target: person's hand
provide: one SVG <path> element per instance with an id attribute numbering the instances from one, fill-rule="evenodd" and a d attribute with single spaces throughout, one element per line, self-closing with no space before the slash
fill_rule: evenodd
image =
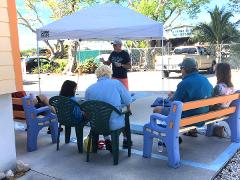
<path id="1" fill-rule="evenodd" d="M 172 100 L 174 96 L 174 92 L 172 91 L 171 90 L 168 94 L 168 98 L 171 100 Z"/>
<path id="2" fill-rule="evenodd" d="M 129 115 L 132 115 L 131 109 L 129 104 L 127 107 L 127 111 L 129 112 Z"/>
<path id="3" fill-rule="evenodd" d="M 117 67 L 121 67 L 123 65 L 120 63 L 116 62 L 113 64 Z"/>

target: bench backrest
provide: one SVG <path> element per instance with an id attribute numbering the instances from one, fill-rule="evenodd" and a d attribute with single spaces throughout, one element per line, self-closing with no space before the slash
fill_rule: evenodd
<path id="1" fill-rule="evenodd" d="M 183 111 L 187 111 L 189 110 L 203 107 L 208 106 L 210 106 L 221 103 L 225 103 L 231 101 L 232 101 L 230 107 L 214 111 L 210 111 L 210 112 L 198 115 L 188 117 L 184 118 L 181 119 L 180 122 L 179 126 L 181 127 L 186 126 L 197 123 L 218 118 L 232 114 L 235 112 L 237 107 L 239 107 L 240 109 L 240 93 L 235 93 L 235 94 L 223 96 L 215 97 L 207 99 L 200 100 L 183 103 L 182 109 L 182 113 Z M 172 109 L 173 109 L 174 112 L 174 106 Z"/>
<path id="2" fill-rule="evenodd" d="M 18 118 L 25 119 L 25 115 L 24 110 L 13 110 L 13 114 L 14 118 Z M 22 98 L 12 98 L 12 104 L 15 105 L 22 106 Z"/>
<path id="3" fill-rule="evenodd" d="M 182 105 L 180 106 L 180 102 L 174 102 L 172 107 L 171 108 L 170 116 L 171 120 L 172 118 L 176 117 L 176 112 L 177 112 L 179 118 L 179 113 L 181 113 L 184 111 L 186 111 L 203 107 L 210 106 L 217 104 L 220 104 L 232 101 L 231 105 L 227 108 L 221 109 L 215 111 L 211 111 L 207 113 L 192 116 L 180 119 L 179 123 L 179 127 L 189 126 L 190 125 L 201 122 L 218 118 L 232 114 L 237 110 L 239 111 L 240 105 L 240 94 L 239 92 L 234 94 L 225 96 L 214 97 L 207 99 L 200 100 L 188 102 L 186 103 L 181 103 Z M 170 123 L 170 127 L 174 127 Z M 175 123 L 172 120 L 171 121 L 171 123 Z"/>

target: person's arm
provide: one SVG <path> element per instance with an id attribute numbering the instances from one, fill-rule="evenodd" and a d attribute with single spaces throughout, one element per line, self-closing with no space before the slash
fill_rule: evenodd
<path id="1" fill-rule="evenodd" d="M 177 101 L 182 101 L 183 103 L 185 92 L 186 94 L 185 90 L 184 85 L 182 82 L 178 84 L 176 92 L 175 91 L 173 98 L 173 102 L 174 100 Z"/>
<path id="2" fill-rule="evenodd" d="M 219 84 L 218 84 L 214 87 L 212 96 L 214 97 L 219 96 L 225 95 L 224 92 L 224 87 Z"/>
<path id="3" fill-rule="evenodd" d="M 100 59 L 101 62 L 105 65 L 110 65 L 112 63 L 108 60 L 109 61 L 102 60 Z"/>
<path id="4" fill-rule="evenodd" d="M 126 51 L 125 53 L 125 57 L 123 61 L 120 66 L 121 67 L 127 69 L 131 69 L 132 68 L 131 64 L 131 60 L 130 56 Z"/>
<path id="5" fill-rule="evenodd" d="M 168 99 L 171 101 L 173 101 L 174 96 L 174 92 L 172 91 L 171 90 L 168 94 Z"/>
<path id="6" fill-rule="evenodd" d="M 214 97 L 221 96 L 221 90 L 219 85 L 216 85 L 213 90 L 212 93 L 212 97 Z M 223 104 L 219 103 L 217 104 L 212 105 L 209 107 L 211 112 L 212 111 L 218 110 L 222 108 L 221 105 Z"/>
<path id="7" fill-rule="evenodd" d="M 112 57 L 112 53 L 111 53 L 107 61 L 104 60 L 104 58 L 100 58 L 100 62 L 101 62 L 105 65 L 109 65 L 113 62 L 111 62 Z"/>
<path id="8" fill-rule="evenodd" d="M 132 101 L 132 100 L 131 96 L 129 92 L 122 83 L 118 81 L 117 84 L 118 82 L 118 90 L 120 94 L 121 100 L 123 104 L 129 106 Z"/>
<path id="9" fill-rule="evenodd" d="M 90 100 L 88 87 L 85 92 L 85 96 L 84 99 L 86 100 Z"/>
<path id="10" fill-rule="evenodd" d="M 121 64 L 121 68 L 122 67 L 126 69 L 131 69 L 131 66 L 130 62 L 126 64 Z"/>
<path id="11" fill-rule="evenodd" d="M 73 109 L 73 114 L 75 117 L 76 118 L 80 120 L 83 120 L 83 113 L 79 107 L 80 106 L 75 106 Z M 77 98 L 74 96 L 70 98 L 72 99 L 72 100 L 78 103 Z"/>

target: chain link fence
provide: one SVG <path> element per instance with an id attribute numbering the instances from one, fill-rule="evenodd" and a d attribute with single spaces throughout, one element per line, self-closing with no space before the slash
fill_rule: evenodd
<path id="1" fill-rule="evenodd" d="M 154 47 L 156 48 L 135 48 L 123 49 L 129 53 L 132 61 L 132 71 L 148 70 L 152 70 L 155 69 L 156 56 L 158 56 L 162 55 L 162 48 L 158 48 Z M 77 55 L 77 60 L 79 63 L 83 63 L 91 59 L 94 59 L 95 62 L 99 62 L 100 57 L 101 58 L 105 58 L 103 59 L 107 60 L 112 51 L 112 49 L 110 50 L 88 50 L 78 51 L 76 57 Z"/>
<path id="2" fill-rule="evenodd" d="M 157 70 L 161 70 L 160 66 L 162 66 L 162 47 L 155 47 L 151 48 L 133 48 L 125 49 L 125 51 L 128 51 L 131 57 L 132 61 L 132 71 L 140 71 Z M 240 43 L 236 44 L 223 44 L 218 46 L 216 45 L 202 46 L 206 48 L 205 56 L 209 55 L 215 58 L 216 62 L 226 62 L 230 64 L 233 69 L 239 69 L 240 67 Z M 94 59 L 97 63 L 101 57 L 107 60 L 109 56 L 112 51 L 112 49 L 108 49 L 110 50 L 89 50 L 81 51 L 77 53 L 77 58 L 80 63 L 82 63 L 88 60 L 89 59 Z M 172 49 L 164 45 L 163 50 L 163 54 L 166 58 L 166 56 L 170 56 L 174 53 L 173 52 L 174 49 Z"/>
<path id="3" fill-rule="evenodd" d="M 240 69 L 240 43 L 236 43 L 238 44 L 226 44 L 222 45 L 221 52 L 221 60 L 222 62 L 226 62 L 230 64 L 233 69 Z"/>
<path id="4" fill-rule="evenodd" d="M 235 43 L 233 44 L 227 44 L 215 45 L 217 44 L 211 45 L 206 47 L 209 54 L 214 55 L 216 59 L 217 62 L 223 62 L 228 63 L 231 65 L 232 69 L 239 69 L 240 67 L 240 43 Z"/>

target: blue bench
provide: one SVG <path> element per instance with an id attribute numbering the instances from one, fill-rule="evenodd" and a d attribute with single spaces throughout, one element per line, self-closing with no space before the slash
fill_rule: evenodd
<path id="1" fill-rule="evenodd" d="M 27 128 L 27 151 L 29 152 L 37 150 L 37 137 L 39 133 L 40 130 L 44 127 L 50 127 L 51 133 L 52 143 L 56 143 L 57 141 L 58 124 L 57 117 L 55 114 L 51 113 L 51 110 L 49 106 L 42 107 L 37 109 L 34 105 L 31 96 L 26 96 L 22 98 L 22 103 L 24 110 L 26 120 Z M 43 115 L 40 114 L 45 114 Z"/>
<path id="2" fill-rule="evenodd" d="M 174 101 L 171 106 L 169 115 L 165 116 L 160 114 L 154 113 L 150 116 L 150 122 L 144 125 L 143 131 L 144 137 L 143 157 L 150 158 L 152 151 L 153 137 L 163 141 L 165 143 L 168 155 L 168 164 L 170 167 L 177 168 L 180 166 L 179 138 L 179 133 L 195 128 L 193 124 L 201 122 L 206 122 L 207 126 L 207 135 L 211 136 L 213 128 L 213 122 L 225 120 L 228 123 L 231 130 L 231 142 L 240 142 L 240 94 L 239 92 L 232 95 L 217 97 L 184 103 L 178 101 Z M 202 107 L 209 106 L 216 104 L 230 102 L 228 101 L 232 101 L 230 107 L 214 111 L 211 111 L 207 113 L 193 116 L 185 118 L 181 118 L 182 111 L 185 111 Z M 160 121 L 166 124 L 166 127 L 158 125 Z"/>

